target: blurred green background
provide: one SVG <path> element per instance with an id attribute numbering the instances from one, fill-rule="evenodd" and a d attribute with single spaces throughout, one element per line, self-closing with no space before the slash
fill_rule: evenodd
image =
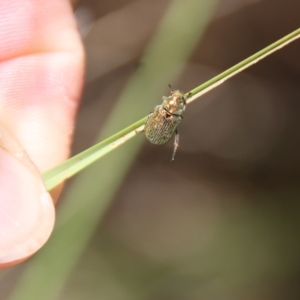
<path id="1" fill-rule="evenodd" d="M 296 41 L 240 74 L 187 107 L 180 128 L 180 145 L 174 164 L 170 162 L 174 142 L 162 146 L 150 145 L 142 134 L 107 156 L 67 183 L 58 207 L 57 225 L 51 238 L 39 253 L 24 263 L 0 272 L 0 299 L 21 300 L 69 300 L 92 299 L 115 300 L 279 300 L 300 299 L 300 244 L 299 240 L 300 216 L 300 157 L 300 99 L 300 42 Z M 86 83 L 79 113 L 72 154 L 79 153 L 94 144 L 96 140 L 122 129 L 148 114 L 161 100 L 162 95 L 168 95 L 168 85 L 186 92 L 256 52 L 299 27 L 300 2 L 296 0 L 257 0 L 183 1 L 147 0 L 133 1 L 81 0 L 73 5 L 87 55 Z"/>

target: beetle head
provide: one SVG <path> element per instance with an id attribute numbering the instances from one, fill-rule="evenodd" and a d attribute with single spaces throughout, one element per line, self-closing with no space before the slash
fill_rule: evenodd
<path id="1" fill-rule="evenodd" d="M 185 109 L 186 103 L 186 101 L 183 93 L 178 90 L 174 90 L 176 91 L 171 91 L 171 95 L 167 97 L 163 97 L 163 101 L 162 105 L 164 109 L 166 109 L 169 113 L 177 115 L 181 115 Z"/>

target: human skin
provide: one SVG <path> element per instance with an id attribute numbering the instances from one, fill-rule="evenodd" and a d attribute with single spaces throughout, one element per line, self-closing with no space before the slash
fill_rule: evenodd
<path id="1" fill-rule="evenodd" d="M 55 221 L 54 203 L 59 195 L 60 187 L 48 194 L 43 184 L 41 173 L 59 164 L 69 156 L 76 114 L 78 107 L 83 78 L 84 58 L 82 46 L 73 16 L 71 5 L 68 0 L 0 0 L 0 7 L 0 268 L 8 267 L 23 261 L 40 249 L 50 236 Z"/>

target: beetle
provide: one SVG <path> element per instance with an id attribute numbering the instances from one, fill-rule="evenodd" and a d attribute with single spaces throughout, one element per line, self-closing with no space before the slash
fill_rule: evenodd
<path id="1" fill-rule="evenodd" d="M 174 148 L 171 160 L 173 162 L 175 158 L 176 151 L 179 146 L 179 135 L 177 127 L 182 119 L 183 119 L 182 114 L 185 109 L 186 105 L 186 95 L 178 90 L 171 91 L 171 93 L 168 97 L 164 96 L 162 98 L 163 101 L 161 105 L 155 106 L 153 113 L 149 114 L 149 115 L 145 124 L 144 130 L 146 138 L 153 144 L 161 145 L 167 143 L 175 133 Z M 169 85 L 170 89 L 172 87 Z"/>

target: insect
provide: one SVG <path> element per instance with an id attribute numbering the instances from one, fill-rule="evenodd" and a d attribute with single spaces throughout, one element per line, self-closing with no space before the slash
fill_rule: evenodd
<path id="1" fill-rule="evenodd" d="M 175 133 L 174 148 L 171 161 L 173 162 L 175 158 L 176 151 L 179 146 L 179 135 L 177 127 L 182 119 L 183 119 L 182 114 L 185 109 L 186 105 L 186 98 L 184 94 L 178 90 L 171 91 L 171 95 L 167 97 L 165 95 L 162 99 L 163 101 L 161 105 L 155 106 L 153 113 L 150 114 L 145 124 L 144 130 L 146 137 L 150 142 L 154 144 L 161 145 L 167 143 Z M 172 87 L 169 85 L 170 89 Z"/>

